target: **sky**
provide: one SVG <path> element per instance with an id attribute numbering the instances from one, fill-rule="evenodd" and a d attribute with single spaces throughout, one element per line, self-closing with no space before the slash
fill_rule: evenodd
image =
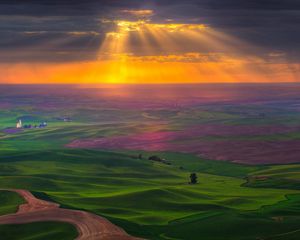
<path id="1" fill-rule="evenodd" d="M 79 84 L 90 83 L 95 84 L 109 83 L 133 84 L 140 83 L 203 83 L 232 82 L 298 82 L 300 75 L 300 2 L 296 0 L 170 0 L 84 0 L 0 0 L 0 83 L 6 84 L 15 83 L 25 84 L 30 83 L 74 83 Z"/>

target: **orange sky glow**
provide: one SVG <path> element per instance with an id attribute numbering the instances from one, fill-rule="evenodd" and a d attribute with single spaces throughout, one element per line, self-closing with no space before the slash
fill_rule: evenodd
<path id="1" fill-rule="evenodd" d="M 134 22 L 126 21 L 115 21 L 116 29 L 107 33 L 103 43 L 99 45 L 99 51 L 95 60 L 77 62 L 47 63 L 30 62 L 26 63 L 4 63 L 0 64 L 1 77 L 0 82 L 15 84 L 46 84 L 50 83 L 59 84 L 73 83 L 78 84 L 147 84 L 178 83 L 209 83 L 226 82 L 230 83 L 241 82 L 295 82 L 299 76 L 300 69 L 299 64 L 290 64 L 282 61 L 282 54 L 270 53 L 268 57 L 272 62 L 250 53 L 255 47 L 201 24 L 157 24 L 144 20 Z M 133 12 L 135 15 L 143 14 L 152 15 L 150 11 Z"/>

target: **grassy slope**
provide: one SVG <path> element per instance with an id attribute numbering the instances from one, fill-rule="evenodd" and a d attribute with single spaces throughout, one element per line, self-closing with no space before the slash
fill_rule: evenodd
<path id="1" fill-rule="evenodd" d="M 265 124 L 280 123 L 291 124 L 298 123 L 299 115 L 278 117 L 278 113 L 268 112 L 268 118 L 251 118 L 247 115 L 243 116 L 239 111 L 203 111 L 203 109 L 196 109 L 192 112 L 149 111 L 145 113 L 107 110 L 86 110 L 66 111 L 77 121 L 70 123 L 55 122 L 52 117 L 66 114 L 65 109 L 62 113 L 43 112 L 43 120 L 35 115 L 36 109 L 22 109 L 2 113 L 0 120 L 0 129 L 11 126 L 17 118 L 30 115 L 30 121 L 50 120 L 50 127 L 42 130 L 29 130 L 20 134 L 6 135 L 0 132 L 1 145 L 0 170 L 0 187 L 23 188 L 31 190 L 40 197 L 59 202 L 65 207 L 84 209 L 107 217 L 124 228 L 132 234 L 154 239 L 194 239 L 217 240 L 270 239 L 287 240 L 300 239 L 299 230 L 300 203 L 298 187 L 299 166 L 253 167 L 205 160 L 189 155 L 173 153 L 158 153 L 173 163 L 172 167 L 130 158 L 127 153 L 121 154 L 79 150 L 61 150 L 61 146 L 76 138 L 91 138 L 135 133 L 140 131 L 178 129 L 196 124 L 214 122 L 232 124 Z M 259 139 L 299 139 L 298 132 L 284 135 L 260 136 Z M 200 184 L 193 186 L 186 184 L 191 171 L 198 172 Z M 248 182 L 247 188 L 244 177 L 248 176 L 268 175 L 268 180 Z M 37 225 L 24 226 L 23 231 L 28 231 L 26 236 L 36 236 L 32 231 Z M 168 120 L 169 124 L 160 126 L 159 120 Z M 119 122 L 111 124 L 111 118 Z M 57 229 L 61 227 L 57 225 L 50 229 Z M 33 152 L 26 152 L 29 148 Z M 4 231 L 1 225 L 0 232 Z"/>
<path id="2" fill-rule="evenodd" d="M 60 150 L 46 152 L 8 153 L 0 157 L 0 187 L 24 188 L 33 191 L 41 197 L 62 203 L 64 207 L 84 209 L 107 217 L 134 235 L 155 239 L 165 239 L 169 237 L 180 239 L 194 239 L 201 234 L 206 240 L 213 239 L 228 239 L 228 234 L 234 239 L 253 239 L 260 236 L 271 236 L 296 229 L 300 209 L 295 208 L 286 219 L 282 225 L 272 219 L 278 217 L 278 209 L 284 213 L 290 206 L 300 202 L 300 199 L 293 200 L 286 200 L 285 195 L 300 194 L 298 190 L 251 188 L 240 186 L 246 181 L 241 177 L 256 171 L 270 170 L 271 166 L 260 168 L 208 161 L 199 159 L 190 155 L 163 153 L 164 157 L 173 162 L 172 166 L 132 158 L 129 154 L 115 153 L 85 150 Z M 192 169 L 197 169 L 200 183 L 194 186 L 187 184 L 189 174 Z M 246 234 L 239 230 L 257 222 L 261 226 L 259 231 L 252 229 Z M 262 206 L 274 206 L 274 209 L 262 211 Z M 223 227 L 216 232 L 216 224 Z"/>
<path id="3" fill-rule="evenodd" d="M 22 197 L 21 197 L 16 193 L 8 191 L 0 191 L 0 215 L 10 214 L 11 213 L 15 213 L 17 210 L 19 205 L 23 203 L 24 203 L 24 201 Z"/>
<path id="4" fill-rule="evenodd" d="M 0 225 L 1 240 L 59 240 L 72 240 L 76 238 L 78 234 L 76 228 L 71 225 L 66 223 L 46 222 L 41 222 L 39 223 L 34 223 L 18 225 Z"/>
<path id="5" fill-rule="evenodd" d="M 295 189 L 296 189 L 300 190 L 300 165 L 298 164 L 291 164 L 289 165 L 284 165 L 274 166 L 270 169 L 267 169 L 259 171 L 253 173 L 249 176 L 248 181 L 245 185 L 250 187 L 269 188 Z"/>

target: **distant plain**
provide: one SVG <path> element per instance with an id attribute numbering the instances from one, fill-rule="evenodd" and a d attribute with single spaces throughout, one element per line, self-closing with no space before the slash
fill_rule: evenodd
<path id="1" fill-rule="evenodd" d="M 292 240 L 299 239 L 300 201 L 300 99 L 298 95 L 300 84 L 226 84 L 220 85 L 111 86 L 70 86 L 66 87 L 50 85 L 0 86 L 0 189 L 19 188 L 30 190 L 37 197 L 59 203 L 66 208 L 86 210 L 105 217 L 135 236 L 151 239 L 173 239 L 242 240 L 259 239 Z M 49 239 L 53 236 L 60 236 L 64 239 L 71 239 L 77 234 L 71 225 L 58 223 L 33 223 L 20 226 L 20 234 L 27 239 Z M 1 214 L 14 212 L 23 199 L 9 192 L 1 191 Z M 42 129 L 25 129 L 14 131 L 15 124 L 21 118 L 24 124 L 36 124 L 46 121 L 48 126 Z M 1 225 L 0 234 L 12 240 L 14 226 Z M 191 172 L 196 172 L 200 182 L 195 185 L 188 184 Z M 166 159 L 171 165 L 147 160 L 154 155 Z M 34 230 L 43 229 L 49 229 L 40 234 Z"/>

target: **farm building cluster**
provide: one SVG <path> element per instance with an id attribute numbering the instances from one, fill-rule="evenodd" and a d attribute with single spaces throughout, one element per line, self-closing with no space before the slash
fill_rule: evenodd
<path id="1" fill-rule="evenodd" d="M 16 124 L 16 128 L 19 129 L 25 129 L 40 128 L 44 128 L 48 126 L 47 122 L 43 122 L 38 124 L 23 124 L 21 118 Z"/>

